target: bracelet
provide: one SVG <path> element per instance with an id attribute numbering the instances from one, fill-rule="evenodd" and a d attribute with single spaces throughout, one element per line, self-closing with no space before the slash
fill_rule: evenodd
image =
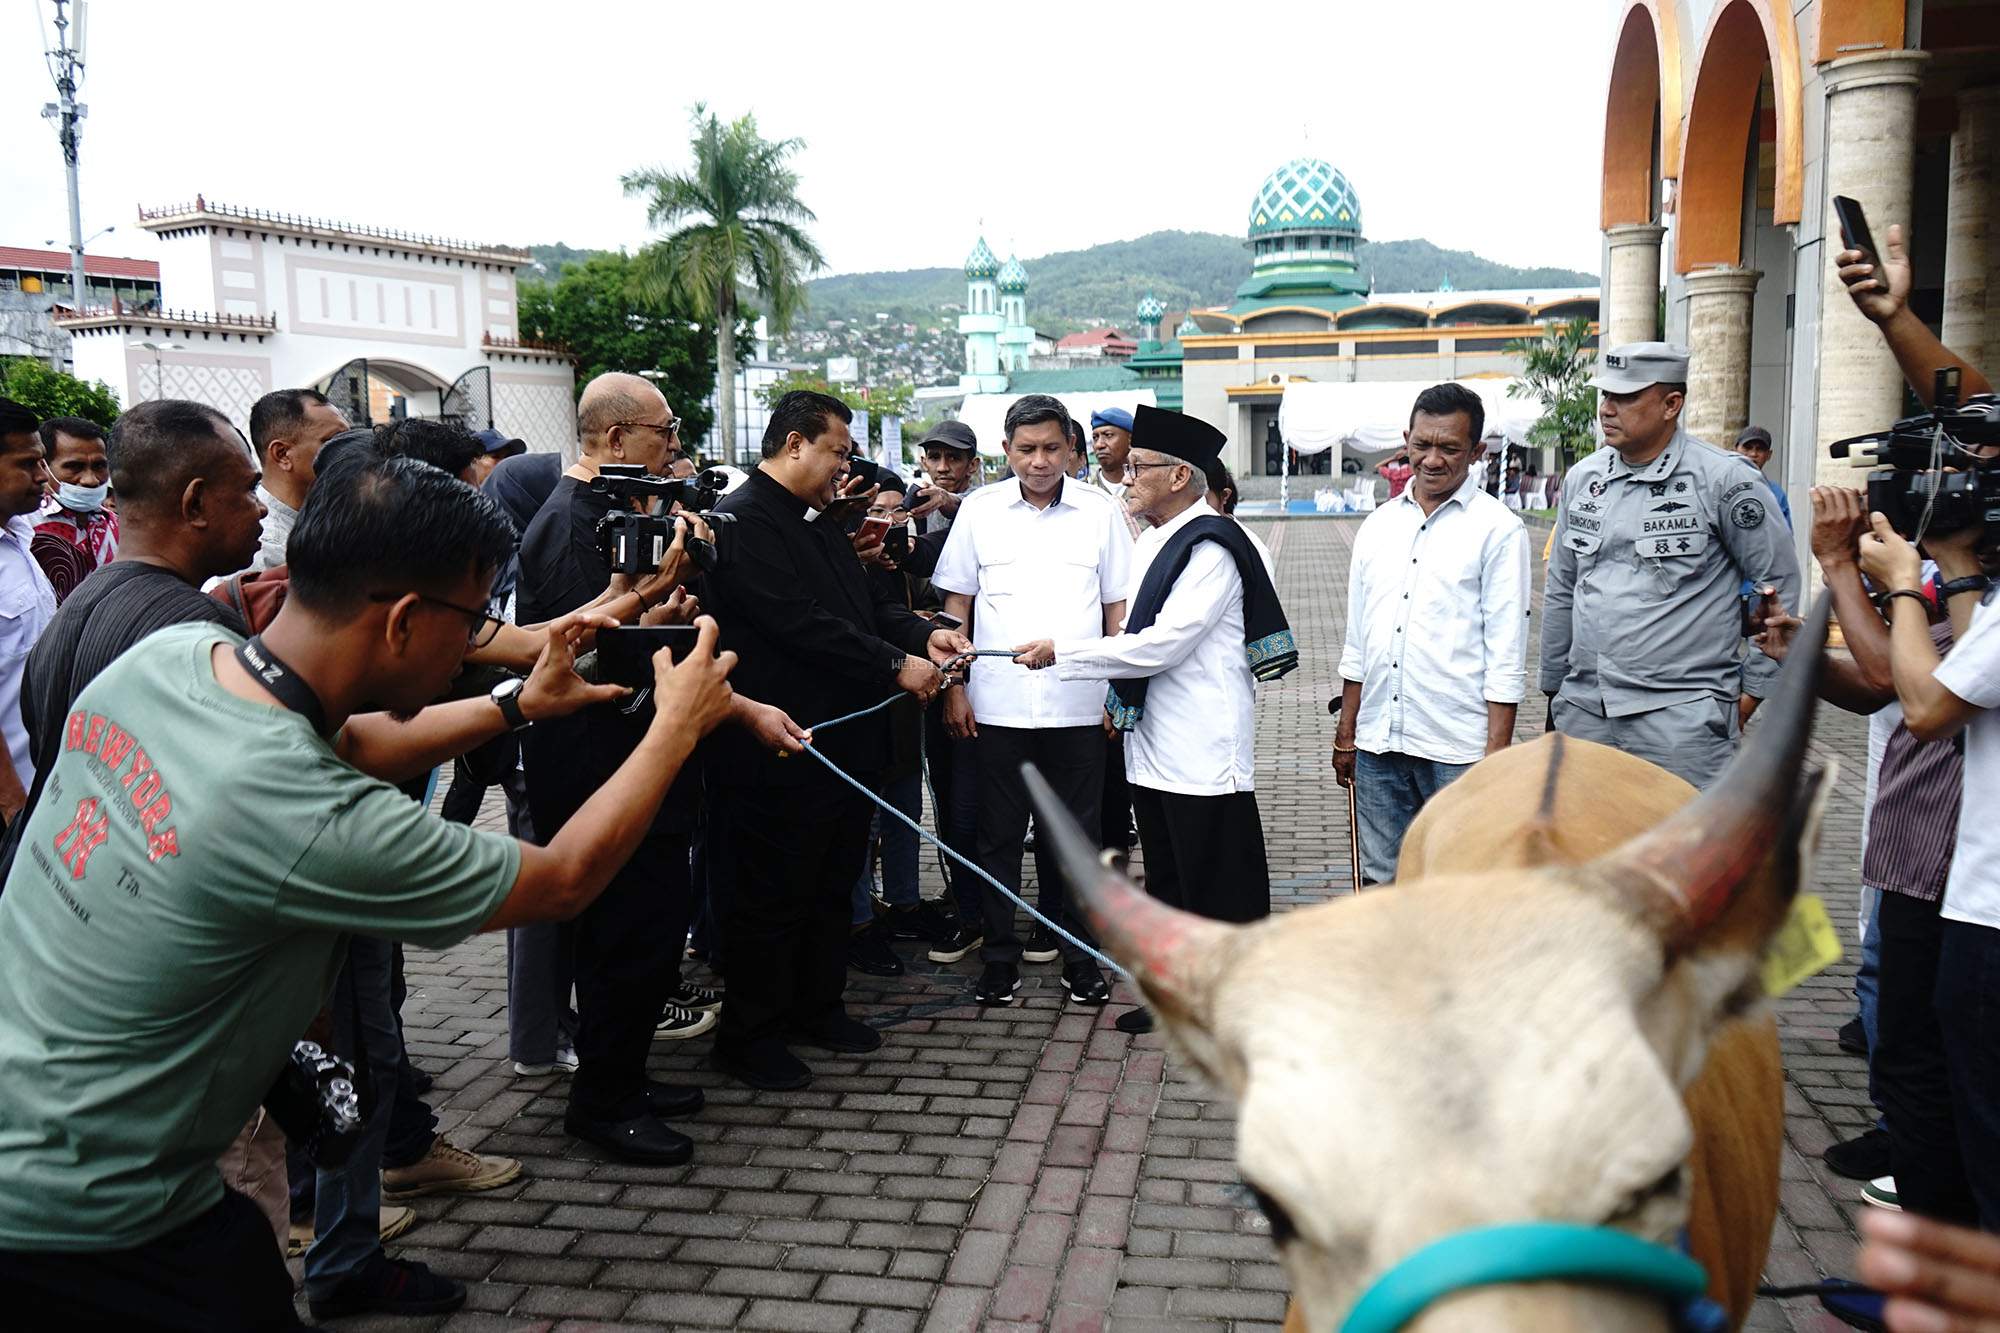
<path id="1" fill-rule="evenodd" d="M 1336 742 L 1332 748 L 1335 753 L 1346 753 L 1351 754 L 1357 752 L 1357 747 L 1340 747 Z"/>
<path id="2" fill-rule="evenodd" d="M 1938 589 L 1939 600 L 1943 601 L 1960 594 L 1968 592 L 1983 592 L 1992 586 L 1992 581 L 1986 574 L 1976 574 L 1942 583 Z"/>
<path id="3" fill-rule="evenodd" d="M 1882 605 L 1885 609 L 1897 598 L 1902 597 L 1914 598 L 1928 610 L 1930 603 L 1920 589 L 1901 588 L 1890 591 L 1883 596 Z"/>

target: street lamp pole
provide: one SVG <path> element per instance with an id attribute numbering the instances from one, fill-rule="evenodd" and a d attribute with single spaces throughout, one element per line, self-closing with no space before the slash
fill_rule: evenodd
<path id="1" fill-rule="evenodd" d="M 57 47 L 48 53 L 59 101 L 44 106 L 43 116 L 55 122 L 65 162 L 71 245 L 72 298 L 77 310 L 85 308 L 87 297 L 78 174 L 81 119 L 88 113 L 77 99 L 84 63 L 84 0 L 54 0 Z"/>

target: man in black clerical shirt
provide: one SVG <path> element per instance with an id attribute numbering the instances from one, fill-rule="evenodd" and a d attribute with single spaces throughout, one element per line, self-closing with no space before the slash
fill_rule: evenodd
<path id="1" fill-rule="evenodd" d="M 840 525 L 824 512 L 839 491 L 853 448 L 848 407 L 828 395 L 799 391 L 783 395 L 769 417 L 760 467 L 716 507 L 737 520 L 723 536 L 722 561 L 705 582 L 724 645 L 740 655 L 732 684 L 810 726 L 869 707 L 900 689 L 927 703 L 943 685 L 937 666 L 970 646 L 960 633 L 933 629 L 881 586 L 871 584 Z M 707 749 L 708 770 L 719 797 L 710 817 L 726 819 L 738 873 L 722 925 L 722 952 L 730 989 L 715 1049 L 716 1066 L 756 1088 L 785 1089 L 805 1086 L 812 1073 L 787 1047 L 787 1042 L 855 1054 L 881 1045 L 878 1032 L 846 1015 L 843 1003 L 851 888 L 870 833 L 869 803 L 810 755 L 779 757 L 749 738 L 718 733 Z M 813 747 L 865 785 L 874 785 L 889 756 L 889 720 L 880 712 L 829 728 Z"/>

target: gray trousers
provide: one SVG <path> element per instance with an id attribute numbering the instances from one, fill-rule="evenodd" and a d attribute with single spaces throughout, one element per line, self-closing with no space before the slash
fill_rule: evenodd
<path id="1" fill-rule="evenodd" d="M 1739 734 L 1737 701 L 1709 697 L 1618 718 L 1605 717 L 1558 697 L 1551 706 L 1554 729 L 1569 737 L 1600 743 L 1653 763 L 1702 789 L 1715 783 L 1734 755 Z"/>
<path id="2" fill-rule="evenodd" d="M 509 1058 L 523 1064 L 546 1064 L 552 1062 L 559 1047 L 571 1047 L 574 1041 L 575 1019 L 570 1003 L 574 972 L 573 947 L 568 923 L 544 922 L 507 929 Z M 502 784 L 509 835 L 532 843 L 535 838 L 519 773 L 515 769 Z"/>

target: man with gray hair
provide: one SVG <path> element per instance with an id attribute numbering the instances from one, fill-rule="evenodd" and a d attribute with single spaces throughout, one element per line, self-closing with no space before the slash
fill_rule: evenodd
<path id="1" fill-rule="evenodd" d="M 1600 391 L 1599 419 L 1607 446 L 1576 464 L 1566 475 L 1545 588 L 1539 685 L 1551 701 L 1550 726 L 1572 737 L 1604 743 L 1662 766 L 1702 788 L 1718 778 L 1734 752 L 1742 718 L 1775 681 L 1777 664 L 1744 648 L 1746 624 L 1738 589 L 1746 579 L 1757 588 L 1765 608 L 1798 606 L 1801 576 L 1787 527 L 1774 513 L 1769 487 L 1736 457 L 1687 434 L 1683 423 L 1689 355 L 1686 347 L 1651 341 L 1611 349 L 1591 383 Z"/>

